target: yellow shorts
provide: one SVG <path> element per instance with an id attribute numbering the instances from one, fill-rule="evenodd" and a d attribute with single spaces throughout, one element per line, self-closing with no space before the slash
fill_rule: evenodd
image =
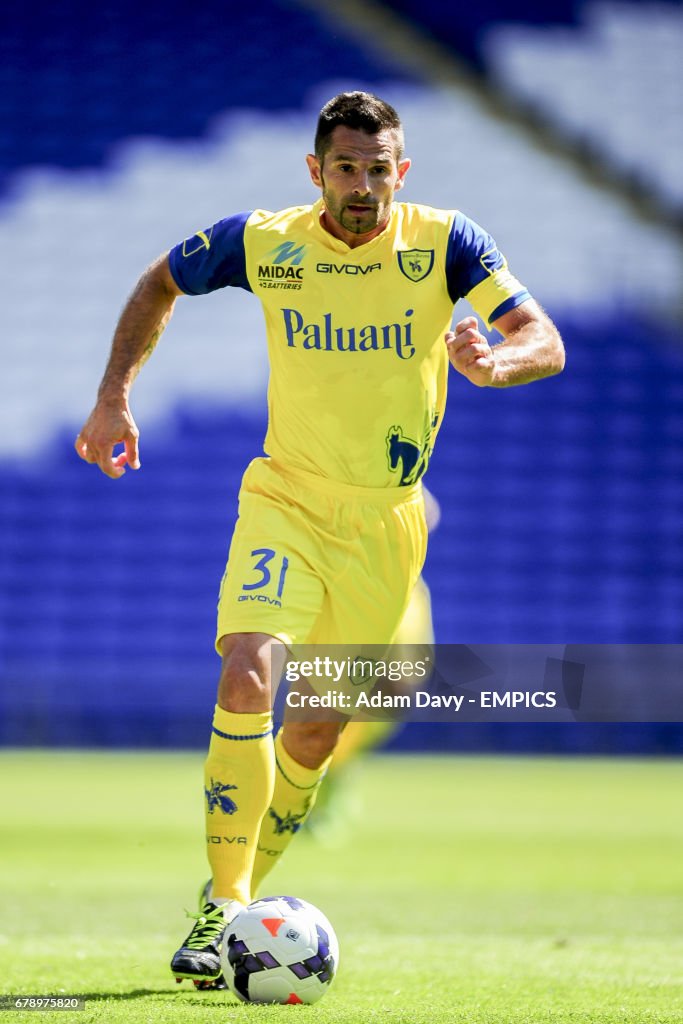
<path id="1" fill-rule="evenodd" d="M 264 632 L 287 644 L 389 644 L 405 611 L 425 559 L 427 539 L 421 484 L 399 488 L 363 488 L 339 483 L 282 466 L 267 458 L 257 458 L 249 465 L 243 479 L 239 500 L 239 513 L 220 590 L 216 645 L 220 654 L 220 638 L 234 632 Z"/>
<path id="2" fill-rule="evenodd" d="M 432 616 L 431 597 L 429 589 L 423 577 L 420 576 L 412 592 L 409 603 L 391 643 L 398 645 L 433 645 L 435 640 Z"/>

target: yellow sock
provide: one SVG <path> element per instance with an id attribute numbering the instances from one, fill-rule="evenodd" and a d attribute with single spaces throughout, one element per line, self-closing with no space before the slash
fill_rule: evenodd
<path id="1" fill-rule="evenodd" d="M 275 766 L 272 736 L 272 716 L 270 712 L 241 714 L 229 712 L 216 705 L 209 751 L 205 764 L 205 811 L 207 830 L 207 851 L 213 879 L 213 896 L 236 899 L 245 904 L 251 902 L 251 877 L 261 821 L 270 803 L 273 791 Z"/>
<path id="2" fill-rule="evenodd" d="M 263 879 L 275 865 L 293 837 L 298 832 L 314 805 L 318 789 L 330 761 L 326 760 L 320 768 L 310 769 L 295 761 L 284 747 L 280 730 L 274 742 L 276 767 L 275 776 L 275 785 L 271 804 L 262 821 L 254 863 L 252 881 L 254 896 Z"/>

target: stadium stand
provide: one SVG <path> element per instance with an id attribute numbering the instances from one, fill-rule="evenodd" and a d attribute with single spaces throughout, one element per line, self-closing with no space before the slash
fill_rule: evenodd
<path id="1" fill-rule="evenodd" d="M 582 4 L 576 0 L 561 0 L 549 5 L 540 0 L 521 0 L 515 3 L 513 13 L 509 4 L 501 0 L 481 0 L 476 4 L 454 5 L 448 0 L 425 0 L 418 5 L 412 0 L 386 0 L 385 6 L 420 26 L 434 38 L 447 44 L 456 53 L 475 67 L 483 69 L 485 61 L 484 50 L 485 39 L 491 27 L 510 20 L 518 24 L 568 26 L 578 24 Z"/>
<path id="2" fill-rule="evenodd" d="M 680 114 L 683 91 L 683 7 L 679 4 L 630 4 L 607 2 L 584 6 L 580 25 L 570 28 L 549 28 L 517 24 L 501 24 L 487 32 L 482 45 L 486 67 L 501 88 L 520 98 L 586 146 L 605 155 L 614 165 L 622 168 L 681 210 L 683 206 L 683 119 Z"/>
<path id="3" fill-rule="evenodd" d="M 94 396 L 117 309 L 141 268 L 158 252 L 229 211 L 306 201 L 304 162 L 317 105 L 340 87 L 358 84 L 389 94 L 404 115 L 415 164 L 406 198 L 463 209 L 494 230 L 513 267 L 560 323 L 570 355 L 564 376 L 537 386 L 487 394 L 453 376 L 448 413 L 428 480 L 449 515 L 433 539 L 426 572 L 433 591 L 437 637 L 441 642 L 680 643 L 683 612 L 681 526 L 683 519 L 683 353 L 680 330 L 680 256 L 672 236 L 629 215 L 617 199 L 578 180 L 564 165 L 488 115 L 471 98 L 433 89 L 372 48 L 358 50 L 309 10 L 278 0 L 216 19 L 217 5 L 175 5 L 170 18 L 156 4 L 99 8 L 74 1 L 16 12 L 0 38 L 3 94 L 22 102 L 0 104 L 1 178 L 0 245 L 13 256 L 5 270 L 1 329 L 9 342 L 0 415 L 0 743 L 203 746 L 218 667 L 212 644 L 216 593 L 230 535 L 240 474 L 262 443 L 266 370 L 257 302 L 244 294 L 183 301 L 162 344 L 136 386 L 134 408 L 143 433 L 142 472 L 114 484 L 75 459 L 72 439 Z M 492 726 L 404 734 L 403 743 L 534 749 L 681 749 L 681 733 L 662 727 L 616 732 L 600 727 L 540 732 Z M 463 166 L 461 140 L 470 139 L 484 158 Z M 554 15 L 577 25 L 576 6 L 559 4 Z M 469 43 L 472 59 L 485 60 L 480 44 Z M 482 21 L 466 38 L 479 40 Z"/>
<path id="4" fill-rule="evenodd" d="M 270 0 L 260 5 L 227 6 L 212 0 L 197 5 L 187 0 L 174 0 L 166 6 L 155 0 L 144 4 L 123 0 L 115 5 L 98 5 L 79 0 L 39 1 L 4 9 L 0 44 L 0 157 L 0 187 L 8 187 L 14 172 L 26 166 L 45 165 L 67 168 L 100 166 L 111 156 L 111 146 L 121 139 L 139 136 L 190 139 L 203 135 L 211 118 L 227 109 L 285 110 L 298 107 L 324 67 L 324 77 L 409 80 L 411 76 L 376 52 L 357 46 L 350 50 L 314 16 L 287 0 Z"/>

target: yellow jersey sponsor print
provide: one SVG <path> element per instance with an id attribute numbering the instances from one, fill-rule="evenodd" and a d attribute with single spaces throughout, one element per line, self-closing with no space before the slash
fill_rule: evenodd
<path id="1" fill-rule="evenodd" d="M 449 363 L 443 338 L 450 325 L 454 302 L 466 295 L 479 315 L 489 323 L 530 296 L 509 271 L 491 236 L 463 214 L 414 204 L 394 203 L 388 225 L 377 237 L 353 250 L 321 226 L 322 200 L 315 204 L 273 212 L 258 210 L 225 219 L 175 247 L 169 257 L 171 271 L 181 290 L 196 295 L 230 285 L 254 291 L 263 307 L 271 372 L 268 391 L 269 422 L 264 446 L 266 453 L 284 465 L 336 481 L 371 488 L 412 486 L 426 471 L 445 407 Z"/>

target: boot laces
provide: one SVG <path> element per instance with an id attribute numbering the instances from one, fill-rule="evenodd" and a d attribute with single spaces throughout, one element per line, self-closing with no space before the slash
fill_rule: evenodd
<path id="1" fill-rule="evenodd" d="M 186 941 L 185 947 L 190 949 L 199 950 L 221 938 L 226 925 L 222 907 L 207 903 L 199 913 L 194 913 L 186 910 L 186 915 L 190 918 L 195 919 L 196 923 Z"/>

